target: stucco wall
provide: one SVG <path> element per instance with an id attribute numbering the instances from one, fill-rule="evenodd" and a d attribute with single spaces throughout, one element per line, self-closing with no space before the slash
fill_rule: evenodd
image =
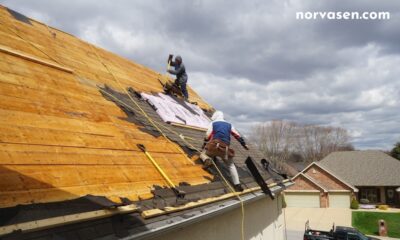
<path id="1" fill-rule="evenodd" d="M 280 240 L 284 240 L 284 220 L 281 208 L 281 197 L 271 200 L 268 196 L 252 203 L 245 205 L 245 240 L 265 240 L 269 239 Z M 241 208 L 238 208 L 231 211 L 186 227 L 182 229 L 175 230 L 155 239 L 172 240 L 221 240 L 225 239 L 234 240 L 241 240 Z"/>

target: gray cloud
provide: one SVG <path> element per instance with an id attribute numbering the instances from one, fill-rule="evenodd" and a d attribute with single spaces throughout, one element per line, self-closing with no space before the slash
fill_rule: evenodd
<path id="1" fill-rule="evenodd" d="M 2 4 L 68 32 L 161 72 L 165 72 L 165 59 L 169 52 L 182 54 L 189 72 L 189 82 L 209 103 L 226 112 L 229 119 L 245 132 L 255 123 L 277 119 L 284 119 L 307 123 L 341 126 L 349 129 L 353 136 L 354 144 L 359 148 L 391 148 L 394 142 L 400 140 L 399 116 L 400 100 L 400 72 L 399 68 L 400 60 L 400 1 L 394 1 L 298 1 L 156 1 L 77 1 L 62 1 L 38 0 L 34 1 L 4 0 Z M 391 20 L 295 20 L 296 11 L 390 11 Z"/>

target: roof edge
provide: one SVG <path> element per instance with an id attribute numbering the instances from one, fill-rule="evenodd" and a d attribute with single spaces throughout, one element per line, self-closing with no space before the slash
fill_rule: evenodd
<path id="1" fill-rule="evenodd" d="M 318 190 L 296 190 L 289 189 L 285 190 L 285 193 L 295 193 L 299 192 L 304 193 L 320 193 L 320 191 Z"/>
<path id="2" fill-rule="evenodd" d="M 241 202 L 236 199 L 229 199 L 215 206 L 211 206 L 210 208 L 202 211 L 198 210 L 198 214 L 188 218 L 183 218 L 178 216 L 170 218 L 164 220 L 161 225 L 160 222 L 154 223 L 147 225 L 148 229 L 144 232 L 137 233 L 124 238 L 124 240 L 139 239 L 146 239 L 150 237 L 154 238 L 161 235 L 176 229 L 193 224 L 200 221 L 205 220 L 224 213 L 231 210 L 239 208 L 241 206 Z M 241 198 L 244 204 L 248 204 L 268 196 L 260 190 L 259 191 L 248 194 L 241 196 Z M 284 187 L 277 185 L 271 188 L 272 193 L 280 193 L 286 188 L 294 184 L 293 182 L 283 182 Z"/>

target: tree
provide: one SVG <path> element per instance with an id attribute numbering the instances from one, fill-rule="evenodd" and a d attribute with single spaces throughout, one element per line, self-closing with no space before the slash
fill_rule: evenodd
<path id="1" fill-rule="evenodd" d="M 259 124 L 253 127 L 251 137 L 252 135 L 252 141 L 258 145 L 260 151 L 278 168 L 289 160 L 295 158 L 298 160 L 302 159 L 305 162 L 319 161 L 330 153 L 336 151 L 354 150 L 354 148 L 349 141 L 350 138 L 346 129 L 338 127 L 311 125 L 303 125 L 292 122 L 280 120 L 275 120 L 273 121 Z"/>
<path id="2" fill-rule="evenodd" d="M 302 155 L 306 162 L 318 161 L 320 160 L 332 152 L 342 150 L 348 148 L 353 148 L 349 142 L 349 136 L 347 130 L 339 127 L 322 126 L 314 125 L 299 126 L 299 133 L 296 139 L 296 143 L 297 149 Z"/>
<path id="3" fill-rule="evenodd" d="M 279 168 L 278 163 L 285 162 L 289 158 L 290 154 L 290 148 L 292 144 L 291 136 L 294 134 L 293 131 L 294 127 L 297 125 L 291 122 L 274 120 L 274 121 L 259 124 L 253 127 L 251 137 L 252 135 L 252 141 L 256 143 L 259 149 L 274 165 L 274 166 Z"/>
<path id="4" fill-rule="evenodd" d="M 395 147 L 391 150 L 390 155 L 395 158 L 399 160 L 400 160 L 400 142 L 398 142 L 393 146 Z"/>

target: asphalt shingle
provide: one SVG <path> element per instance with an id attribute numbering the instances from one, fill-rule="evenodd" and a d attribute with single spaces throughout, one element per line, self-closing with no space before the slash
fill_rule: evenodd
<path id="1" fill-rule="evenodd" d="M 355 186 L 400 186 L 400 161 L 388 155 L 381 151 L 371 150 L 366 151 L 356 151 L 336 152 L 332 153 L 319 162 L 322 166 L 327 168 L 335 174 L 342 178 L 347 182 Z"/>

